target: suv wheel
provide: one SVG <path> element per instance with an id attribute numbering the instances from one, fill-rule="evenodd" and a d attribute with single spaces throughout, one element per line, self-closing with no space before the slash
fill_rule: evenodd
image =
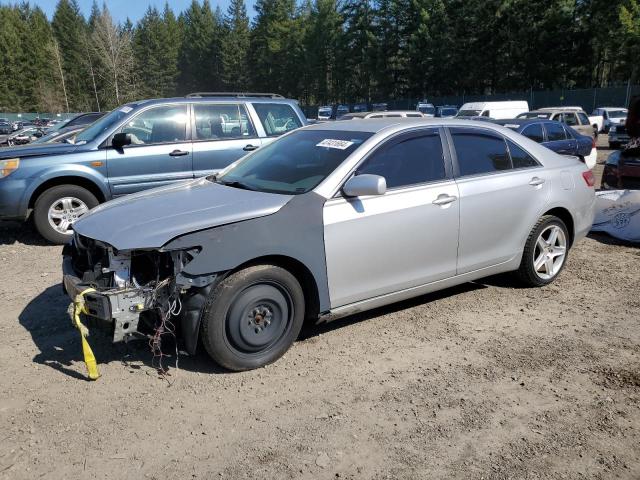
<path id="1" fill-rule="evenodd" d="M 84 188 L 76 185 L 59 185 L 51 188 L 42 193 L 36 200 L 34 208 L 34 223 L 39 233 L 46 239 L 55 244 L 63 244 L 68 242 L 72 235 L 71 225 L 80 217 L 91 209 L 99 204 L 97 198 L 90 192 Z"/>
<path id="2" fill-rule="evenodd" d="M 558 217 L 551 215 L 542 216 L 531 232 L 526 242 L 520 266 L 517 272 L 519 277 L 525 285 L 537 287 L 546 285 L 554 281 L 565 265 L 569 249 L 568 231 L 563 221 Z"/>
<path id="3" fill-rule="evenodd" d="M 256 265 L 239 271 L 224 279 L 211 293 L 204 308 L 202 316 L 201 337 L 206 350 L 213 360 L 229 370 L 240 371 L 261 367 L 278 359 L 288 350 L 298 336 L 304 321 L 305 307 L 303 290 L 295 277 L 285 269 L 272 265 Z"/>

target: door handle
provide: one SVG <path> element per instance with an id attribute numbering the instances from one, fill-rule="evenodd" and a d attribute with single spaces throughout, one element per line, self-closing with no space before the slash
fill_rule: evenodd
<path id="1" fill-rule="evenodd" d="M 253 151 L 259 148 L 258 146 L 253 146 L 255 145 L 248 144 L 242 149 L 245 151 Z"/>
<path id="2" fill-rule="evenodd" d="M 533 186 L 537 186 L 541 185 L 545 183 L 545 179 L 537 177 L 534 177 L 530 180 L 529 185 Z"/>
<path id="3" fill-rule="evenodd" d="M 187 151 L 177 150 L 177 149 L 168 154 L 173 157 L 185 156 L 189 154 L 189 152 Z"/>
<path id="4" fill-rule="evenodd" d="M 432 202 L 434 205 L 443 206 L 449 204 L 453 202 L 457 199 L 457 197 L 448 195 L 446 194 L 441 194 Z"/>

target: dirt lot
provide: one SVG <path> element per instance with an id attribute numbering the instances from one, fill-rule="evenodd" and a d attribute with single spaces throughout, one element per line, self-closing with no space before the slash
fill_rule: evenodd
<path id="1" fill-rule="evenodd" d="M 151 368 L 149 349 L 142 343 L 113 347 L 99 336 L 90 338 L 103 376 L 95 383 L 86 381 L 79 340 L 66 315 L 67 302 L 60 287 L 60 248 L 43 245 L 29 228 L 13 224 L 0 225 L 0 360 L 0 479 L 150 478 L 461 479 L 586 479 L 640 479 L 640 247 L 620 244 L 605 236 L 584 239 L 572 250 L 567 267 L 556 283 L 543 289 L 516 289 L 504 277 L 458 287 L 324 326 L 308 328 L 284 359 L 266 368 L 242 374 L 220 372 L 204 355 L 180 358 L 180 370 L 171 370 L 170 384 Z"/>

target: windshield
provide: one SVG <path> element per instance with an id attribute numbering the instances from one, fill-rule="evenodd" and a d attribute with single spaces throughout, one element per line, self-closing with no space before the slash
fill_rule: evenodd
<path id="1" fill-rule="evenodd" d="M 516 118 L 530 119 L 531 118 L 549 119 L 551 115 L 551 113 L 534 112 L 527 112 L 525 113 L 519 114 Z"/>
<path id="2" fill-rule="evenodd" d="M 245 157 L 224 174 L 210 178 L 219 183 L 235 187 L 265 192 L 297 195 L 305 193 L 316 187 L 339 165 L 367 139 L 373 134 L 369 132 L 330 131 L 316 130 L 304 130 L 292 133 L 259 149 Z"/>
<path id="3" fill-rule="evenodd" d="M 441 115 L 444 116 L 455 116 L 457 113 L 457 109 L 453 108 L 442 108 L 440 112 Z"/>
<path id="4" fill-rule="evenodd" d="M 608 114 L 610 118 L 623 118 L 627 117 L 627 111 L 625 110 L 618 110 L 614 111 L 608 111 Z"/>
<path id="5" fill-rule="evenodd" d="M 481 114 L 481 110 L 461 110 L 457 113 L 456 117 L 475 117 L 480 115 Z"/>
<path id="6" fill-rule="evenodd" d="M 118 123 L 128 115 L 136 104 L 129 104 L 114 110 L 96 121 L 87 128 L 77 135 L 75 143 L 80 144 L 89 142 L 95 139 L 99 135 L 109 130 L 114 125 Z"/>

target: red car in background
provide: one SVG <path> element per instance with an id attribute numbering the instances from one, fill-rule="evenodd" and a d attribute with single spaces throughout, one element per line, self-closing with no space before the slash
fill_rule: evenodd
<path id="1" fill-rule="evenodd" d="M 634 149 L 631 151 L 615 151 L 610 155 L 605 163 L 602 180 L 602 189 L 640 189 L 640 149 Z"/>

